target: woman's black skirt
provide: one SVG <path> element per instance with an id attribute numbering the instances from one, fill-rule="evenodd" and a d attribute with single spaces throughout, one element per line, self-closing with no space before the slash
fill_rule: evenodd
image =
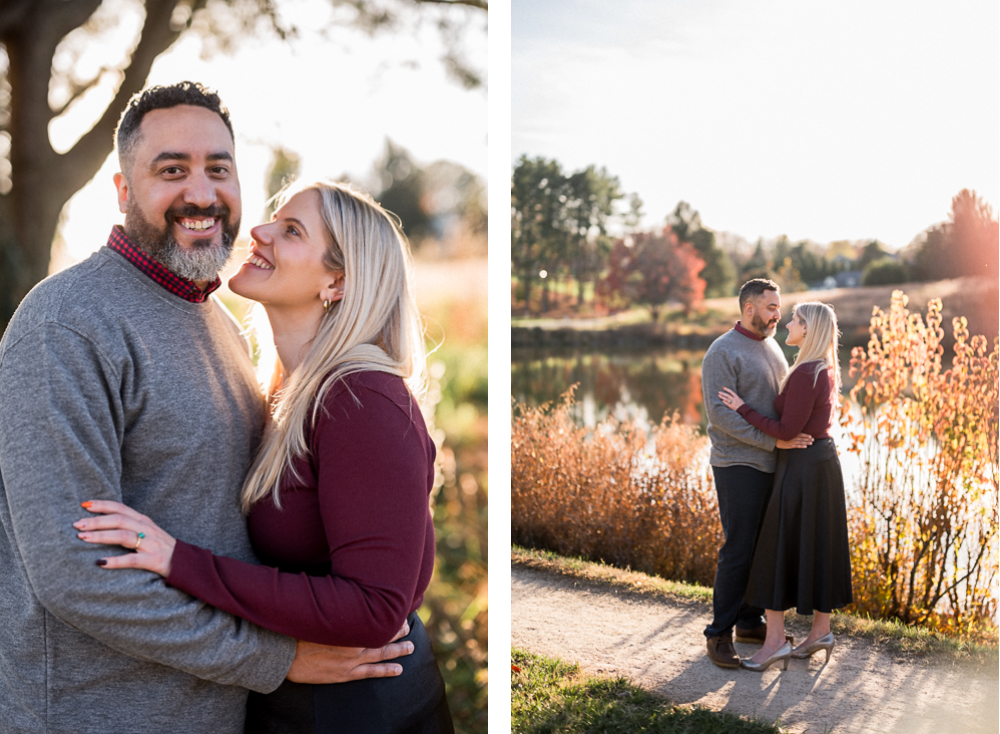
<path id="1" fill-rule="evenodd" d="M 852 602 L 850 555 L 843 476 L 834 440 L 829 438 L 816 441 L 808 448 L 779 450 L 774 487 L 756 546 L 745 600 L 749 604 L 771 610 L 785 610 L 795 606 L 799 614 L 808 615 L 816 611 L 828 613 Z"/>
<path id="2" fill-rule="evenodd" d="M 286 681 L 275 691 L 269 694 L 249 693 L 245 728 L 245 734 L 452 734 L 454 729 L 442 679 L 425 629 L 417 614 L 409 616 L 410 634 L 401 640 L 414 643 L 414 653 L 391 661 L 402 665 L 403 671 L 399 676 L 325 685 L 298 684 Z"/>

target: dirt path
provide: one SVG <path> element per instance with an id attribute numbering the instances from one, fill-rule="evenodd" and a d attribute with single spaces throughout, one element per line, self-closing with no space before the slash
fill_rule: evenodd
<path id="1" fill-rule="evenodd" d="M 588 671 L 623 676 L 678 703 L 699 704 L 714 709 L 779 721 L 788 731 L 846 734 L 996 734 L 1000 729 L 997 672 L 930 662 L 883 650 L 867 640 L 840 636 L 829 664 L 824 666 L 822 654 L 811 660 L 792 660 L 786 673 L 775 667 L 762 674 L 717 668 L 706 656 L 703 633 L 710 611 L 705 604 L 664 601 L 515 565 L 511 572 L 512 646 L 578 663 Z M 744 656 L 752 654 L 756 647 L 737 643 L 737 652 Z M 792 628 L 788 630 L 802 640 L 808 630 Z"/>

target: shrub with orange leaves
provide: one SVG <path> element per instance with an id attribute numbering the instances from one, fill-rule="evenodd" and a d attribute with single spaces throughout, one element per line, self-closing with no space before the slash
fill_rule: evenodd
<path id="1" fill-rule="evenodd" d="M 850 439 L 849 449 L 860 456 L 860 474 L 849 507 L 856 610 L 874 617 L 896 619 L 966 636 L 995 635 L 997 600 L 992 588 L 998 576 L 998 421 L 1000 343 L 994 338 L 992 351 L 983 335 L 970 338 L 965 317 L 953 319 L 955 346 L 950 366 L 946 366 L 940 300 L 929 301 L 926 319 L 906 309 L 908 298 L 900 291 L 894 291 L 889 312 L 874 308 L 868 346 L 853 349 L 849 374 L 858 379 L 850 394 L 861 409 L 841 411 Z"/>
<path id="2" fill-rule="evenodd" d="M 723 539 L 707 458 L 707 439 L 694 427 L 668 417 L 647 433 L 637 422 L 608 418 L 592 429 L 578 427 L 571 417 L 572 388 L 557 405 L 546 404 L 536 408 L 514 403 L 511 456 L 512 502 L 512 539 L 521 545 L 548 549 L 564 555 L 579 556 L 674 579 L 709 585 L 713 584 L 717 555 Z"/>

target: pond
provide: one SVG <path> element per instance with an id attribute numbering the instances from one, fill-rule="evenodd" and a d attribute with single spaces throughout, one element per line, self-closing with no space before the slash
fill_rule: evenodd
<path id="1" fill-rule="evenodd" d="M 511 367 L 512 395 L 516 401 L 530 405 L 558 400 L 572 385 L 577 384 L 573 416 L 580 425 L 592 426 L 609 415 L 656 424 L 667 414 L 677 413 L 681 421 L 706 428 L 706 421 L 701 392 L 701 365 L 706 349 L 657 348 L 619 350 L 611 352 L 531 349 L 516 349 L 512 351 Z M 844 348 L 840 355 L 843 377 L 846 383 L 850 351 Z M 790 363 L 796 350 L 779 341 Z"/>
<path id="2" fill-rule="evenodd" d="M 681 350 L 660 348 L 613 353 L 587 352 L 547 352 L 539 349 L 512 351 L 511 377 L 513 398 L 518 402 L 534 405 L 557 400 L 573 385 L 577 384 L 573 416 L 582 425 L 592 426 L 609 415 L 657 424 L 665 414 L 677 412 L 683 421 L 705 427 L 705 420 L 701 394 L 701 364 L 705 350 Z"/>

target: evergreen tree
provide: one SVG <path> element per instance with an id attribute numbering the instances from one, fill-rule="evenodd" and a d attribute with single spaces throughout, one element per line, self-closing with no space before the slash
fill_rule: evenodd
<path id="1" fill-rule="evenodd" d="M 731 260 L 717 244 L 714 231 L 703 227 L 699 213 L 686 202 L 680 201 L 665 221 L 680 241 L 691 244 L 704 264 L 702 271 L 697 275 L 706 282 L 705 292 L 708 297 L 716 297 L 732 295 L 734 291 L 735 279 L 735 269 Z"/>

